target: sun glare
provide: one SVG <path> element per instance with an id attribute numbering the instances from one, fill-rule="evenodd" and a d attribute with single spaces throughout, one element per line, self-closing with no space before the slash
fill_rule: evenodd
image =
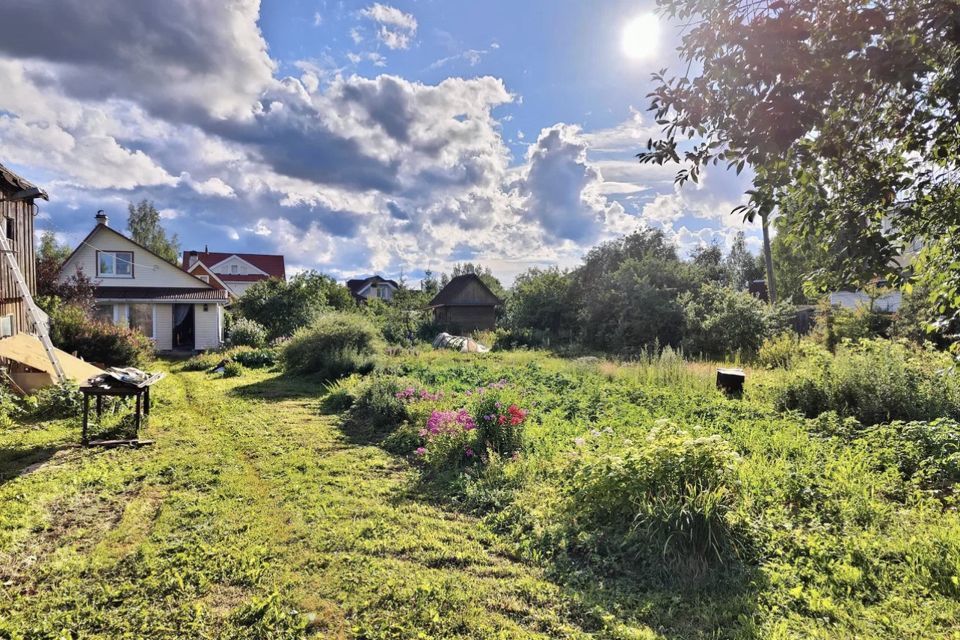
<path id="1" fill-rule="evenodd" d="M 627 22 L 623 29 L 621 37 L 621 47 L 624 55 L 633 60 L 640 60 L 652 57 L 658 49 L 660 34 L 660 25 L 656 16 L 651 13 L 645 13 L 634 17 Z"/>

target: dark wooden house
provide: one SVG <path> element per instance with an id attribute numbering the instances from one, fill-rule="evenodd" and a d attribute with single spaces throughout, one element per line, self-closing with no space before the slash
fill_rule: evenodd
<path id="1" fill-rule="evenodd" d="M 451 333 L 464 334 L 479 330 L 491 330 L 495 328 L 496 320 L 496 307 L 502 305 L 503 301 L 498 298 L 477 275 L 471 273 L 455 277 L 428 303 L 433 312 L 435 322 Z"/>
<path id="2" fill-rule="evenodd" d="M 34 219 L 37 212 L 36 199 L 49 200 L 45 192 L 0 164 L 0 215 L 2 227 L 0 233 L 4 233 L 25 279 L 30 294 L 34 295 L 36 291 L 36 272 L 34 238 Z M 28 315 L 27 306 L 17 285 L 12 271 L 7 265 L 5 260 L 0 260 L 0 337 L 22 333 L 33 333 L 34 329 Z"/>

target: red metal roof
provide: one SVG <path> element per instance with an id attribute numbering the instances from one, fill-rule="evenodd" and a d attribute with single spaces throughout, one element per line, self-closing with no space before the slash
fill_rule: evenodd
<path id="1" fill-rule="evenodd" d="M 267 274 L 267 277 L 273 277 L 285 279 L 285 267 L 284 256 L 278 255 L 239 253 L 184 251 L 183 256 L 182 268 L 187 271 L 190 266 L 190 258 L 195 255 L 199 261 L 209 268 L 231 257 L 236 256 L 249 263 Z M 235 274 L 217 274 L 222 280 L 245 281 L 251 281 L 264 278 L 251 275 L 238 276 Z"/>

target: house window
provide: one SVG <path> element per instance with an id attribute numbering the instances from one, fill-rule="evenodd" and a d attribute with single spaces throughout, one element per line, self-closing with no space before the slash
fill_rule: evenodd
<path id="1" fill-rule="evenodd" d="M 230 273 L 233 274 L 238 274 L 239 272 L 239 265 L 233 263 L 230 267 Z"/>
<path id="2" fill-rule="evenodd" d="M 207 275 L 201 275 L 196 277 L 199 279 L 204 282 L 209 284 L 209 276 Z"/>
<path id="3" fill-rule="evenodd" d="M 97 276 L 102 277 L 129 278 L 133 278 L 133 252 L 125 251 L 99 251 L 97 255 Z"/>
<path id="4" fill-rule="evenodd" d="M 114 307 L 113 305 L 97 305 L 93 313 L 94 319 L 100 322 L 112 324 L 115 322 Z"/>
<path id="5" fill-rule="evenodd" d="M 154 305 L 148 304 L 131 304 L 127 306 L 128 312 L 127 324 L 129 328 L 138 330 L 146 336 L 150 338 L 154 338 Z"/>
<path id="6" fill-rule="evenodd" d="M 377 287 L 376 290 L 377 297 L 381 299 L 385 299 L 388 297 L 387 292 L 388 294 L 387 289 L 386 287 Z"/>
<path id="7" fill-rule="evenodd" d="M 12 218 L 6 218 L 5 223 L 5 230 L 6 236 L 8 240 L 13 241 L 16 239 L 15 228 L 15 220 Z"/>

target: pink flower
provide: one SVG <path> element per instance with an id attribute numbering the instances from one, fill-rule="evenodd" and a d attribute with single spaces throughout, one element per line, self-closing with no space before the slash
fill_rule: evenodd
<path id="1" fill-rule="evenodd" d="M 470 448 L 468 446 L 465 450 L 465 453 L 466 457 L 471 458 L 475 456 L 475 455 L 474 451 Z"/>
<path id="2" fill-rule="evenodd" d="M 420 447 L 415 450 L 415 454 L 419 456 L 423 456 L 427 454 L 427 449 L 424 447 Z"/>

